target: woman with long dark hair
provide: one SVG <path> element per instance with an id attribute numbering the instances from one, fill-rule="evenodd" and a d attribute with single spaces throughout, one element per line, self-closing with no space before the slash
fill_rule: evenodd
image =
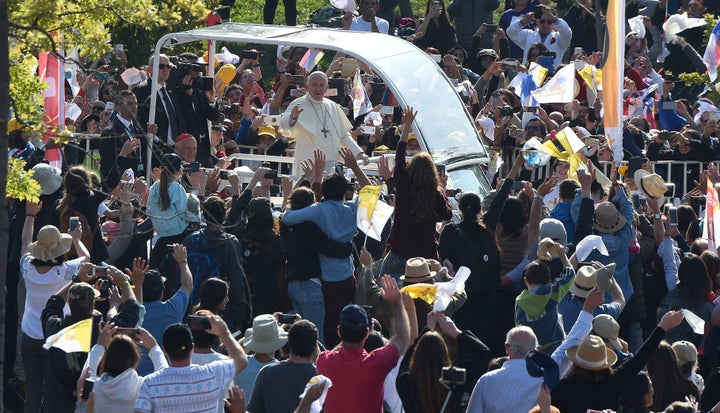
<path id="1" fill-rule="evenodd" d="M 484 373 L 490 350 L 468 330 L 461 331 L 450 319 L 441 312 L 434 312 L 427 315 L 428 324 L 405 355 L 400 366 L 396 385 L 405 413 L 439 413 L 449 390 L 440 381 L 443 367 L 457 366 L 466 369 L 466 384 L 454 388 L 445 412 L 460 412 L 463 393 L 470 394 L 476 381 Z M 456 362 L 452 359 L 446 340 L 453 341 L 452 346 L 457 346 Z M 440 332 L 434 331 L 436 325 L 440 328 Z"/>
<path id="2" fill-rule="evenodd" d="M 678 267 L 678 283 L 675 289 L 669 292 L 662 301 L 658 309 L 658 318 L 662 317 L 667 311 L 686 309 L 691 311 L 707 323 L 709 322 L 714 308 L 713 304 L 706 299 L 707 294 L 711 291 L 712 285 L 707 273 L 707 269 L 702 259 L 696 255 L 691 254 L 682 259 Z M 678 327 L 668 332 L 665 338 L 668 342 L 673 343 L 680 340 L 687 340 L 697 345 L 700 344 L 698 338 L 694 334 L 689 324 L 683 323 Z"/>
<path id="3" fill-rule="evenodd" d="M 158 268 L 165 252 L 165 246 L 176 243 L 182 243 L 187 231 L 188 221 L 186 216 L 187 204 L 187 193 L 179 181 L 183 174 L 182 160 L 177 154 L 169 153 L 162 156 L 162 168 L 159 181 L 155 182 L 150 188 L 147 204 L 147 213 L 159 238 L 151 252 L 149 262 L 150 268 Z"/>
<path id="4" fill-rule="evenodd" d="M 253 316 L 264 314 L 271 314 L 278 310 L 276 303 L 278 291 L 277 284 L 278 280 L 281 275 L 281 266 L 285 261 L 279 234 L 276 232 L 271 203 L 267 197 L 252 198 L 248 204 L 249 212 L 247 222 L 240 237 L 244 253 L 244 268 L 252 296 L 252 302 Z"/>
<path id="5" fill-rule="evenodd" d="M 426 6 L 425 17 L 422 23 L 415 33 L 414 44 L 421 49 L 424 50 L 429 47 L 434 47 L 443 55 L 447 53 L 457 42 L 456 31 L 448 16 L 444 0 L 428 0 Z"/>
<path id="6" fill-rule="evenodd" d="M 84 227 L 83 243 L 90 253 L 91 262 L 99 264 L 109 257 L 98 219 L 98 209 L 101 203 L 107 198 L 106 194 L 94 190 L 91 172 L 82 166 L 74 166 L 69 169 L 65 175 L 63 181 L 65 193 L 58 205 L 57 210 L 60 218 L 58 230 L 65 232 L 69 227 L 70 217 L 77 216 Z"/>
<path id="7" fill-rule="evenodd" d="M 684 401 L 688 397 L 692 396 L 695 400 L 699 400 L 699 394 L 698 389 L 692 381 L 682 376 L 677 365 L 677 357 L 671 345 L 663 340 L 647 362 L 647 371 L 652 381 L 655 394 L 652 409 L 656 411 L 663 411 L 671 404 L 676 401 Z"/>
<path id="8" fill-rule="evenodd" d="M 462 329 L 469 329 L 484 342 L 489 343 L 492 324 L 486 321 L 494 318 L 497 295 L 496 291 L 500 284 L 500 256 L 495 239 L 490 231 L 478 220 L 481 209 L 481 200 L 477 194 L 468 192 L 462 195 L 459 200 L 458 206 L 462 215 L 462 222 L 448 225 L 444 228 L 439 240 L 438 251 L 441 259 L 448 259 L 452 264 L 454 268 L 467 267 L 472 271 L 465 285 L 467 300 L 464 305 L 453 314 L 454 322 Z M 483 314 L 483 320 L 476 315 Z"/>
<path id="9" fill-rule="evenodd" d="M 452 216 L 452 211 L 443 190 L 438 172 L 432 157 L 426 151 L 415 154 L 407 165 L 405 159 L 408 139 L 416 113 L 411 107 L 407 107 L 403 112 L 403 128 L 400 140 L 397 145 L 394 174 L 396 190 L 394 218 L 389 241 L 389 251 L 382 264 L 381 273 L 398 277 L 404 272 L 406 261 L 411 258 L 418 257 L 437 260 L 438 256 L 435 225 L 438 221 L 449 220 Z"/>
<path id="10" fill-rule="evenodd" d="M 644 372 L 639 372 L 624 388 L 620 397 L 618 413 L 652 413 L 649 408 L 653 404 L 654 396 L 654 392 L 653 385 L 648 374 Z"/>

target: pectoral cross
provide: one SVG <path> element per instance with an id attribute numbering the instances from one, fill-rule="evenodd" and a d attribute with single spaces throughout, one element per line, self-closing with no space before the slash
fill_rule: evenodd
<path id="1" fill-rule="evenodd" d="M 321 129 L 321 131 L 323 134 L 325 139 L 329 138 L 328 137 L 327 135 L 329 131 L 329 130 L 326 129 L 325 125 L 323 125 L 323 129 Z"/>

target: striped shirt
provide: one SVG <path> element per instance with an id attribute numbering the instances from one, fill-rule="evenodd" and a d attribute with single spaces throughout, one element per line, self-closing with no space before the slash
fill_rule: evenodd
<path id="1" fill-rule="evenodd" d="M 225 391 L 233 380 L 235 372 L 235 362 L 231 359 L 218 361 L 202 366 L 192 364 L 185 367 L 169 367 L 144 377 L 135 406 L 135 412 L 196 413 L 216 413 L 218 408 L 218 401 L 225 395 Z"/>

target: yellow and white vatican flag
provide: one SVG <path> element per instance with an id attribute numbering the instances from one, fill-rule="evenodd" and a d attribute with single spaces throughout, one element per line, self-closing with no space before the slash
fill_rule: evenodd
<path id="1" fill-rule="evenodd" d="M 603 123 L 605 132 L 613 154 L 613 161 L 619 165 L 623 158 L 622 138 L 623 122 L 624 59 L 625 43 L 625 0 L 609 0 L 607 11 L 606 23 L 607 27 L 605 56 L 606 60 L 602 70 Z"/>
<path id="2" fill-rule="evenodd" d="M 93 318 L 88 318 L 67 327 L 55 334 L 47 338 L 43 346 L 46 350 L 52 347 L 58 348 L 67 353 L 80 352 L 89 352 L 91 347 L 92 329 Z"/>

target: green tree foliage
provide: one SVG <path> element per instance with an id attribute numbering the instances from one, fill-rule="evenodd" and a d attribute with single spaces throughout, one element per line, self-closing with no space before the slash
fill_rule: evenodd
<path id="1" fill-rule="evenodd" d="M 39 197 L 41 193 L 41 189 L 40 185 L 33 177 L 34 170 L 25 170 L 26 161 L 18 158 L 10 158 L 8 161 L 8 172 L 6 186 L 7 198 L 17 199 L 22 201 L 39 202 Z"/>

